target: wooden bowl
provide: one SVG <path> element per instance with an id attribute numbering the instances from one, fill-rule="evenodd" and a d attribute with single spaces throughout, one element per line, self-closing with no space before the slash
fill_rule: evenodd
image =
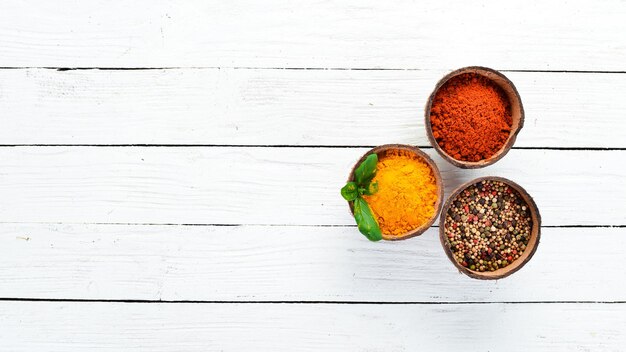
<path id="1" fill-rule="evenodd" d="M 425 123 L 427 135 L 430 142 L 440 155 L 446 160 L 457 167 L 469 169 L 480 168 L 490 165 L 499 160 L 506 155 L 515 142 L 517 135 L 523 127 L 524 121 L 524 111 L 520 96 L 515 86 L 508 78 L 498 71 L 489 68 L 476 66 L 472 66 L 459 69 L 450 73 L 442 78 L 437 84 L 429 98 L 425 110 Z M 432 104 L 438 90 L 449 80 L 454 77 L 466 73 L 474 73 L 487 78 L 503 89 L 507 96 L 511 107 L 512 121 L 511 131 L 507 140 L 500 150 L 489 158 L 475 162 L 458 160 L 449 155 L 440 147 L 433 134 L 430 116 Z"/>
<path id="2" fill-rule="evenodd" d="M 354 173 L 356 169 L 369 155 L 374 153 L 380 156 L 379 158 L 389 150 L 403 150 L 414 154 L 421 158 L 433 171 L 437 187 L 437 200 L 435 204 L 435 211 L 431 219 L 419 227 L 398 236 L 387 235 L 383 233 L 382 236 L 384 240 L 402 240 L 421 235 L 425 231 L 432 226 L 439 214 L 443 203 L 444 191 L 443 183 L 440 172 L 437 166 L 431 158 L 417 147 L 399 144 L 389 144 L 376 147 L 365 153 L 354 166 L 351 171 L 348 179 L 348 183 L 354 181 Z M 354 214 L 353 202 L 349 202 L 350 211 Z"/>
<path id="3" fill-rule="evenodd" d="M 465 183 L 458 187 L 450 196 L 446 201 L 441 214 L 439 226 L 440 241 L 448 258 L 461 272 L 475 279 L 490 280 L 503 278 L 508 276 L 522 268 L 533 256 L 539 243 L 540 237 L 541 219 L 539 211 L 532 197 L 519 185 L 512 181 L 505 178 L 497 177 L 481 177 Z M 451 250 L 448 245 L 448 241 L 445 234 L 445 222 L 446 216 L 453 202 L 460 193 L 467 188 L 485 180 L 496 181 L 504 183 L 516 190 L 526 203 L 530 211 L 532 221 L 532 225 L 530 238 L 526 248 L 520 257 L 505 267 L 489 272 L 480 272 L 471 270 L 458 263 L 454 258 Z"/>

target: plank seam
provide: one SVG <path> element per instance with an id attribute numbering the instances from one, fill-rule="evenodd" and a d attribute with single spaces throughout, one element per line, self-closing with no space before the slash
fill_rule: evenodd
<path id="1" fill-rule="evenodd" d="M 356 225 L 348 224 L 245 224 L 223 223 L 168 223 L 114 222 L 90 222 L 86 223 L 82 222 L 20 222 L 0 221 L 0 225 L 8 224 L 25 225 L 97 225 L 124 226 L 162 226 L 215 227 L 311 227 L 334 228 L 339 227 L 352 228 L 356 228 Z M 542 228 L 626 228 L 626 225 L 543 225 Z M 430 228 L 437 228 L 440 226 L 434 225 Z"/>
<path id="2" fill-rule="evenodd" d="M 626 304 L 626 301 L 524 301 L 448 301 L 435 302 L 425 301 L 325 301 L 321 300 L 305 301 L 262 300 L 251 300 L 247 301 L 241 300 L 153 300 L 131 299 L 91 299 L 37 298 L 20 298 L 0 297 L 0 302 L 55 302 L 78 303 L 119 303 L 142 304 L 292 304 L 350 305 L 479 305 L 502 304 Z"/>
<path id="3" fill-rule="evenodd" d="M 300 70 L 323 71 L 451 71 L 449 70 L 441 70 L 414 68 L 378 68 L 356 67 L 351 68 L 333 67 L 273 67 L 251 66 L 174 66 L 152 67 L 64 67 L 42 66 L 2 66 L 0 69 L 9 70 L 21 70 L 36 69 L 55 70 L 61 72 L 83 70 L 121 71 L 128 70 L 158 70 L 211 69 L 258 70 Z M 624 74 L 626 71 L 614 70 L 543 70 L 518 69 L 498 69 L 499 71 L 504 72 L 535 73 L 565 73 L 588 74 Z"/>
<path id="4" fill-rule="evenodd" d="M 296 148 L 341 149 L 374 148 L 374 145 L 298 145 L 276 144 L 0 144 L 0 147 L 10 148 L 19 147 L 84 147 L 105 148 L 109 147 L 114 148 L 138 147 L 141 148 Z M 514 147 L 511 149 L 524 150 L 549 150 L 572 151 L 626 151 L 626 147 Z M 415 145 L 421 149 L 434 149 L 429 145 Z"/>

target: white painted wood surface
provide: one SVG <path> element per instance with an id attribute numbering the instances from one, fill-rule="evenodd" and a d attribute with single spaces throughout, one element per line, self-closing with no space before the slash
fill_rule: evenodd
<path id="1" fill-rule="evenodd" d="M 406 242 L 371 243 L 360 238 L 354 227 L 269 226 L 245 226 L 225 227 L 203 226 L 71 225 L 47 224 L 31 225 L 5 224 L 0 227 L 0 247 L 6 252 L 0 259 L 0 297 L 103 299 L 223 301 L 284 301 L 414 302 L 508 302 L 565 301 L 626 301 L 623 281 L 615 278 L 615 262 L 604 258 L 622 258 L 626 242 L 622 228 L 544 228 L 539 249 L 532 260 L 520 271 L 506 280 L 482 282 L 461 275 L 447 259 L 439 243 L 437 228 L 433 228 L 420 237 Z M 571 264 L 581 258 L 594 265 L 581 265 L 572 270 Z M 563 289 L 576 282 L 576 290 Z"/>
<path id="2" fill-rule="evenodd" d="M 502 69 L 531 70 L 626 70 L 626 9 L 620 0 L 602 1 L 591 4 L 582 0 L 562 2 L 516 0 L 508 2 L 486 1 L 476 4 L 461 0 L 441 2 L 436 0 L 423 2 L 407 1 L 348 0 L 339 2 L 328 0 L 314 2 L 285 0 L 259 1 L 248 0 L 222 1 L 185 0 L 173 1 L 100 1 L 78 2 L 69 0 L 52 2 L 14 0 L 4 3 L 0 16 L 1 29 L 0 66 L 123 67 L 167 67 L 196 66 L 358 68 L 432 68 L 447 69 L 476 64 Z"/>
<path id="3" fill-rule="evenodd" d="M 3 348 L 13 352 L 82 350 L 129 351 L 226 351 L 235 350 L 258 351 L 317 351 L 321 350 L 360 351 L 406 351 L 408 346 L 419 346 L 420 350 L 430 351 L 449 350 L 489 351 L 500 350 L 504 344 L 511 351 L 616 351 L 626 343 L 623 327 L 626 322 L 626 306 L 614 304 L 476 304 L 450 305 L 359 305 L 261 304 L 155 304 L 24 302 L 0 303 L 0 340 L 5 341 Z M 11 320 L 18 317 L 21 323 L 15 325 Z M 483 335 L 476 331 L 489 331 Z"/>
<path id="4" fill-rule="evenodd" d="M 339 193 L 353 165 L 368 148 L 288 148 L 194 147 L 188 148 L 144 147 L 15 147 L 0 149 L 0 199 L 15 199 L 15 203 L 0 204 L 0 217 L 6 222 L 129 223 L 313 225 L 345 225 L 354 224 L 346 203 Z M 447 195 L 460 184 L 480 176 L 497 175 L 513 179 L 525 188 L 534 198 L 540 208 L 543 225 L 621 225 L 626 223 L 626 213 L 622 210 L 626 201 L 626 168 L 622 165 L 626 155 L 625 150 L 513 150 L 502 160 L 490 167 L 477 170 L 461 170 L 443 161 L 432 148 L 427 151 L 440 167 Z"/>
<path id="5" fill-rule="evenodd" d="M 370 146 L 394 142 L 429 146 L 424 130 L 424 106 L 437 81 L 449 71 L 443 70 L 399 71 L 267 70 L 221 68 L 215 69 L 142 70 L 136 71 L 96 70 L 62 71 L 44 69 L 0 70 L 1 144 L 143 144 L 314 145 Z M 626 101 L 623 93 L 626 89 L 626 77 L 622 74 L 504 72 L 516 85 L 522 97 L 526 113 L 526 122 L 515 147 L 626 148 Z"/>
<path id="6" fill-rule="evenodd" d="M 626 118 L 626 2 L 615 0 L 599 2 L 325 1 L 67 1 L 4 1 L 0 10 L 0 287 L 0 351 L 300 351 L 311 350 L 398 351 L 622 351 L 626 349 L 626 250 Z M 503 160 L 483 170 L 457 170 L 427 149 L 442 170 L 447 194 L 460 183 L 485 174 L 509 177 L 524 186 L 538 203 L 543 219 L 542 239 L 535 257 L 517 274 L 495 282 L 474 281 L 458 273 L 444 255 L 434 227 L 420 237 L 400 242 L 370 243 L 359 234 L 338 191 L 355 161 L 371 146 L 392 142 L 428 146 L 423 124 L 423 105 L 438 79 L 450 70 L 469 65 L 482 65 L 504 70 L 520 90 L 527 120 L 514 149 Z"/>

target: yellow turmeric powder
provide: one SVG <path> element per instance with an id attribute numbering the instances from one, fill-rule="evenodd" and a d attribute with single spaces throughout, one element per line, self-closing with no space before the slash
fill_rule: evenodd
<path id="1" fill-rule="evenodd" d="M 378 182 L 378 192 L 373 195 L 364 197 L 377 220 L 382 233 L 388 236 L 398 236 L 422 226 L 434 216 L 436 203 L 438 196 L 436 180 L 432 169 L 421 157 L 404 150 L 388 150 L 383 155 L 379 154 L 379 158 L 376 175 L 372 182 Z"/>

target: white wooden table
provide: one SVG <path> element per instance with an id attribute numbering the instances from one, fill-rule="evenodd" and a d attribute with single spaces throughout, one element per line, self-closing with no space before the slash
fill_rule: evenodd
<path id="1" fill-rule="evenodd" d="M 3 1 L 0 12 L 0 337 L 0 351 L 541 351 L 626 351 L 626 3 L 622 1 L 514 2 L 296 1 L 25 1 Z M 339 192 L 352 164 L 370 147 L 387 143 L 404 143 L 422 146 L 440 165 L 448 194 L 458 184 L 484 174 L 508 177 L 524 186 L 535 198 L 543 217 L 542 241 L 534 258 L 519 272 L 501 281 L 481 282 L 459 274 L 445 256 L 434 228 L 420 237 L 400 242 L 371 243 L 359 234 Z M 500 162 L 481 170 L 459 170 L 441 160 L 428 145 L 423 124 L 423 106 L 437 80 L 451 70 L 472 64 L 500 69 L 516 84 L 526 108 L 526 123 L 513 150 Z"/>

